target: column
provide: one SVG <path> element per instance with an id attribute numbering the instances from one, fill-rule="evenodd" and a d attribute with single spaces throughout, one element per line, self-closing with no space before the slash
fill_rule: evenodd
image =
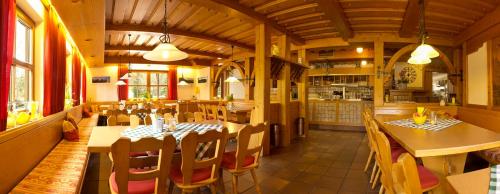
<path id="1" fill-rule="evenodd" d="M 255 123 L 269 122 L 270 121 L 270 57 L 269 59 L 271 42 L 270 35 L 270 28 L 265 24 L 260 24 L 256 26 L 255 63 L 254 61 L 255 80 L 254 97 L 255 109 L 253 115 Z M 264 155 L 268 155 L 270 150 L 269 127 L 270 123 L 268 123 L 268 126 L 266 130 L 266 135 L 264 136 L 263 145 Z"/>
<path id="2" fill-rule="evenodd" d="M 299 108 L 300 112 L 300 117 L 304 117 L 304 134 L 307 138 L 308 134 L 309 126 L 309 116 L 308 95 L 308 83 L 309 79 L 308 74 L 308 69 L 306 69 L 302 74 L 301 78 L 299 83 L 297 83 L 298 87 L 299 99 L 300 104 Z M 308 62 L 306 49 L 299 49 L 298 52 L 299 63 L 309 67 L 309 63 Z"/>
<path id="3" fill-rule="evenodd" d="M 281 131 L 280 146 L 290 146 L 293 131 L 291 130 L 293 129 L 290 116 L 291 116 L 290 111 L 290 100 L 291 80 L 290 76 L 291 76 L 290 70 L 291 72 L 290 64 L 286 63 L 281 70 L 278 82 L 278 88 L 280 104 L 280 119 Z M 278 39 L 279 57 L 288 60 L 290 59 L 290 39 L 285 35 L 281 35 Z"/>
<path id="4" fill-rule="evenodd" d="M 375 107 L 384 105 L 384 76 L 382 73 L 379 77 L 377 70 L 378 72 L 380 66 L 380 71 L 383 71 L 385 66 L 384 63 L 384 57 L 383 59 L 384 51 L 384 42 L 380 39 L 375 39 L 374 44 L 374 70 L 375 74 L 374 93 L 374 105 Z"/>

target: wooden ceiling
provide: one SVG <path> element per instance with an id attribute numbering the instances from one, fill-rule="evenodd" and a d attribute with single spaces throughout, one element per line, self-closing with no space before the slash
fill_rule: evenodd
<path id="1" fill-rule="evenodd" d="M 231 45 L 235 46 L 235 53 L 248 51 L 252 52 L 255 40 L 254 26 L 259 23 L 266 23 L 273 27 L 275 34 L 286 34 L 290 36 L 294 44 L 303 44 L 309 40 L 337 37 L 348 39 L 359 33 L 370 32 L 396 33 L 403 37 L 416 37 L 418 24 L 419 12 L 418 0 L 168 0 L 168 15 L 169 29 L 173 44 L 190 55 L 190 59 L 211 60 L 218 58 L 228 58 L 231 54 Z M 164 16 L 163 0 L 106 0 L 105 62 L 116 61 L 118 56 L 127 56 L 128 34 L 131 33 L 131 56 L 139 60 L 145 52 L 153 49 L 158 44 L 161 33 L 160 22 Z M 426 28 L 430 36 L 448 39 L 454 39 L 470 26 L 498 7 L 500 0 L 427 0 L 425 16 L 426 20 Z"/>

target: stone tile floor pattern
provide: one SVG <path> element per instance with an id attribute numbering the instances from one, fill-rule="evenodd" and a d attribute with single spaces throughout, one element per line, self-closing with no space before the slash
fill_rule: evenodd
<path id="1" fill-rule="evenodd" d="M 369 152 L 365 133 L 355 132 L 325 131 L 311 130 L 307 139 L 299 140 L 292 143 L 289 147 L 276 149 L 274 150 L 272 155 L 261 159 L 261 166 L 256 170 L 259 184 L 264 194 L 280 193 L 287 194 L 332 194 L 336 193 L 349 194 L 355 194 L 378 193 L 378 187 L 372 190 L 369 183 L 369 173 L 362 172 Z M 107 179 L 109 175 L 109 164 L 99 164 L 99 156 L 93 156 L 90 162 L 82 193 L 109 193 L 109 189 Z M 249 173 L 239 177 L 239 185 L 238 189 L 239 193 L 250 194 L 256 193 L 253 181 Z M 230 174 L 224 172 L 224 179 L 226 191 L 229 194 L 232 188 Z M 201 189 L 200 193 L 209 193 L 209 189 Z M 175 189 L 173 193 L 180 193 L 179 189 Z"/>

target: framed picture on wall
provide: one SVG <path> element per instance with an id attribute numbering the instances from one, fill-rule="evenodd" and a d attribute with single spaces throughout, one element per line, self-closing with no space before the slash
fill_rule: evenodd
<path id="1" fill-rule="evenodd" d="M 100 76 L 98 77 L 92 77 L 92 83 L 110 83 L 110 76 Z"/>
<path id="2" fill-rule="evenodd" d="M 402 82 L 406 83 L 407 87 L 413 89 L 423 89 L 423 67 L 419 67 L 415 65 L 411 65 L 407 63 L 402 62 L 398 62 L 395 66 L 394 71 L 395 79 L 396 83 Z"/>

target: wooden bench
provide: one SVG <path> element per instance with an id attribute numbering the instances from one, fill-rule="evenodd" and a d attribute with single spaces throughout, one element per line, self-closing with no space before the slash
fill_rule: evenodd
<path id="1" fill-rule="evenodd" d="M 38 121 L 33 122 L 0 137 L 0 155 L 7 160 L 0 160 L 0 170 L 3 174 L 0 177 L 0 193 L 45 193 L 80 193 L 86 169 L 88 159 L 87 148 L 87 142 L 93 127 L 97 124 L 97 113 L 90 118 L 82 118 L 82 104 L 69 110 L 58 113 L 44 118 Z M 78 142 L 73 142 L 67 141 L 62 138 L 62 123 L 67 114 L 71 114 L 75 119 L 79 125 L 80 139 Z"/>

